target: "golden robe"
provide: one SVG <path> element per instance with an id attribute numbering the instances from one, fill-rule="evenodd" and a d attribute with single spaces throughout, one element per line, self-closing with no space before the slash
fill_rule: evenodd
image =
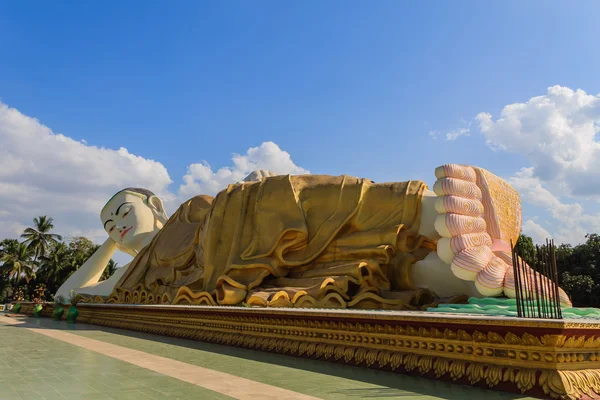
<path id="1" fill-rule="evenodd" d="M 138 254 L 118 283 L 109 301 L 116 302 L 237 305 L 242 304 L 272 306 L 379 308 L 412 308 L 435 301 L 430 292 L 412 287 L 408 278 L 410 265 L 436 247 L 418 234 L 421 211 L 421 198 L 427 184 L 419 181 L 376 184 L 368 180 L 345 176 L 303 175 L 268 177 L 259 182 L 247 182 L 231 185 L 215 197 L 197 196 L 182 204 L 150 244 Z"/>

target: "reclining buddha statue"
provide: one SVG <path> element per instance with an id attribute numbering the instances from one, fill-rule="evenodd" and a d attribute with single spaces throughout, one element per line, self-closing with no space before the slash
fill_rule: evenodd
<path id="1" fill-rule="evenodd" d="M 391 309 L 413 309 L 433 304 L 441 299 L 502 296 L 515 298 L 515 283 L 512 265 L 511 242 L 517 241 L 521 226 L 521 206 L 518 193 L 505 181 L 481 168 L 449 163 L 434 170 L 437 178 L 432 191 L 421 181 L 378 183 L 349 176 L 252 174 L 246 181 L 230 185 L 215 196 L 200 195 L 184 202 L 169 219 L 160 199 L 147 189 L 126 188 L 113 196 L 101 210 L 101 220 L 109 237 L 96 253 L 61 286 L 56 295 L 66 295 L 73 290 L 92 301 L 145 304 L 184 304 Z M 135 258 L 104 281 L 99 280 L 109 260 L 118 248 Z M 564 305 L 570 304 L 569 297 L 561 289 L 560 298 Z"/>

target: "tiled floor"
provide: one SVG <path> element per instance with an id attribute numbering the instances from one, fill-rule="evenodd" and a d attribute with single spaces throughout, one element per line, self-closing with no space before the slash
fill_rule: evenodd
<path id="1" fill-rule="evenodd" d="M 23 399 L 27 400 L 46 399 L 174 399 L 180 398 L 227 399 L 228 397 L 182 381 L 157 373 L 87 350 L 13 326 L 0 325 L 0 399 Z"/>
<path id="2" fill-rule="evenodd" d="M 7 317 L 0 315 L 0 399 L 220 399 L 231 398 L 215 391 L 102 354 L 40 334 L 34 328 L 64 330 L 78 336 L 160 356 L 230 375 L 232 380 L 243 378 L 261 384 L 274 386 L 301 394 L 327 399 L 427 399 L 484 399 L 488 400 L 529 399 L 527 397 L 484 390 L 395 374 L 222 346 L 79 324 L 72 326 L 47 319 L 28 320 L 28 329 L 6 324 Z"/>

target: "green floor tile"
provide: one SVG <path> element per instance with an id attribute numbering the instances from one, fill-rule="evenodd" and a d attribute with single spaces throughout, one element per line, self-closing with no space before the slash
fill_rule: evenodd
<path id="1" fill-rule="evenodd" d="M 355 399 L 466 400 L 502 400 L 531 399 L 526 396 L 521 396 L 390 373 L 223 346 L 79 324 L 69 326 L 63 322 L 59 323 L 48 319 L 35 320 L 38 326 L 66 330 L 73 334 L 161 356 L 240 377 L 328 400 Z M 0 341 L 10 344 L 6 348 L 0 349 L 1 368 L 10 367 L 9 373 L 13 381 L 23 374 L 15 374 L 15 370 L 27 374 L 38 370 L 41 378 L 44 370 L 49 374 L 39 380 L 21 379 L 20 383 L 36 385 L 46 383 L 64 398 L 72 398 L 74 388 L 84 388 L 84 395 L 92 399 L 223 399 L 228 397 L 182 381 L 27 331 L 18 328 L 2 326 L 0 314 Z"/>
<path id="2" fill-rule="evenodd" d="M 7 318 L 0 314 L 0 343 L 4 343 L 0 351 L 0 400 L 38 400 L 71 399 L 75 400 L 152 399 L 149 394 L 154 389 L 150 386 L 158 381 L 171 388 L 173 393 L 187 393 L 189 399 L 230 399 L 230 398 L 195 385 L 166 376 L 57 340 L 20 328 L 3 324 L 1 318 Z M 170 398 L 160 393 L 156 398 Z"/>
<path id="3" fill-rule="evenodd" d="M 329 400 L 352 398 L 379 398 L 392 399 L 396 398 L 409 399 L 417 398 L 421 399 L 478 400 L 485 398 L 489 400 L 530 399 L 529 397 L 491 391 L 384 372 L 278 355 L 255 351 L 150 335 L 133 332 L 95 327 L 91 330 L 79 329 L 70 332 L 86 337 L 105 341 L 110 343 L 151 353 L 237 376 Z"/>

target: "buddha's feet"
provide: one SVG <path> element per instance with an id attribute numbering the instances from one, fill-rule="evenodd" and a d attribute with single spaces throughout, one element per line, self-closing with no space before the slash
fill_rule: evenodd
<path id="1" fill-rule="evenodd" d="M 481 168 L 452 164 L 448 164 L 437 168 L 435 172 L 437 179 L 433 189 L 437 196 L 435 208 L 438 215 L 435 221 L 435 229 L 441 237 L 437 245 L 437 254 L 442 261 L 448 265 L 453 275 L 461 280 L 473 282 L 477 291 L 481 296 L 488 297 L 504 295 L 515 299 L 515 284 L 512 263 L 511 242 L 516 244 L 521 228 L 521 204 L 518 192 L 506 182 L 495 175 Z M 570 304 L 569 298 L 561 288 L 560 293 L 561 303 Z M 533 270 L 527 267 L 530 273 L 525 275 L 532 276 Z"/>

